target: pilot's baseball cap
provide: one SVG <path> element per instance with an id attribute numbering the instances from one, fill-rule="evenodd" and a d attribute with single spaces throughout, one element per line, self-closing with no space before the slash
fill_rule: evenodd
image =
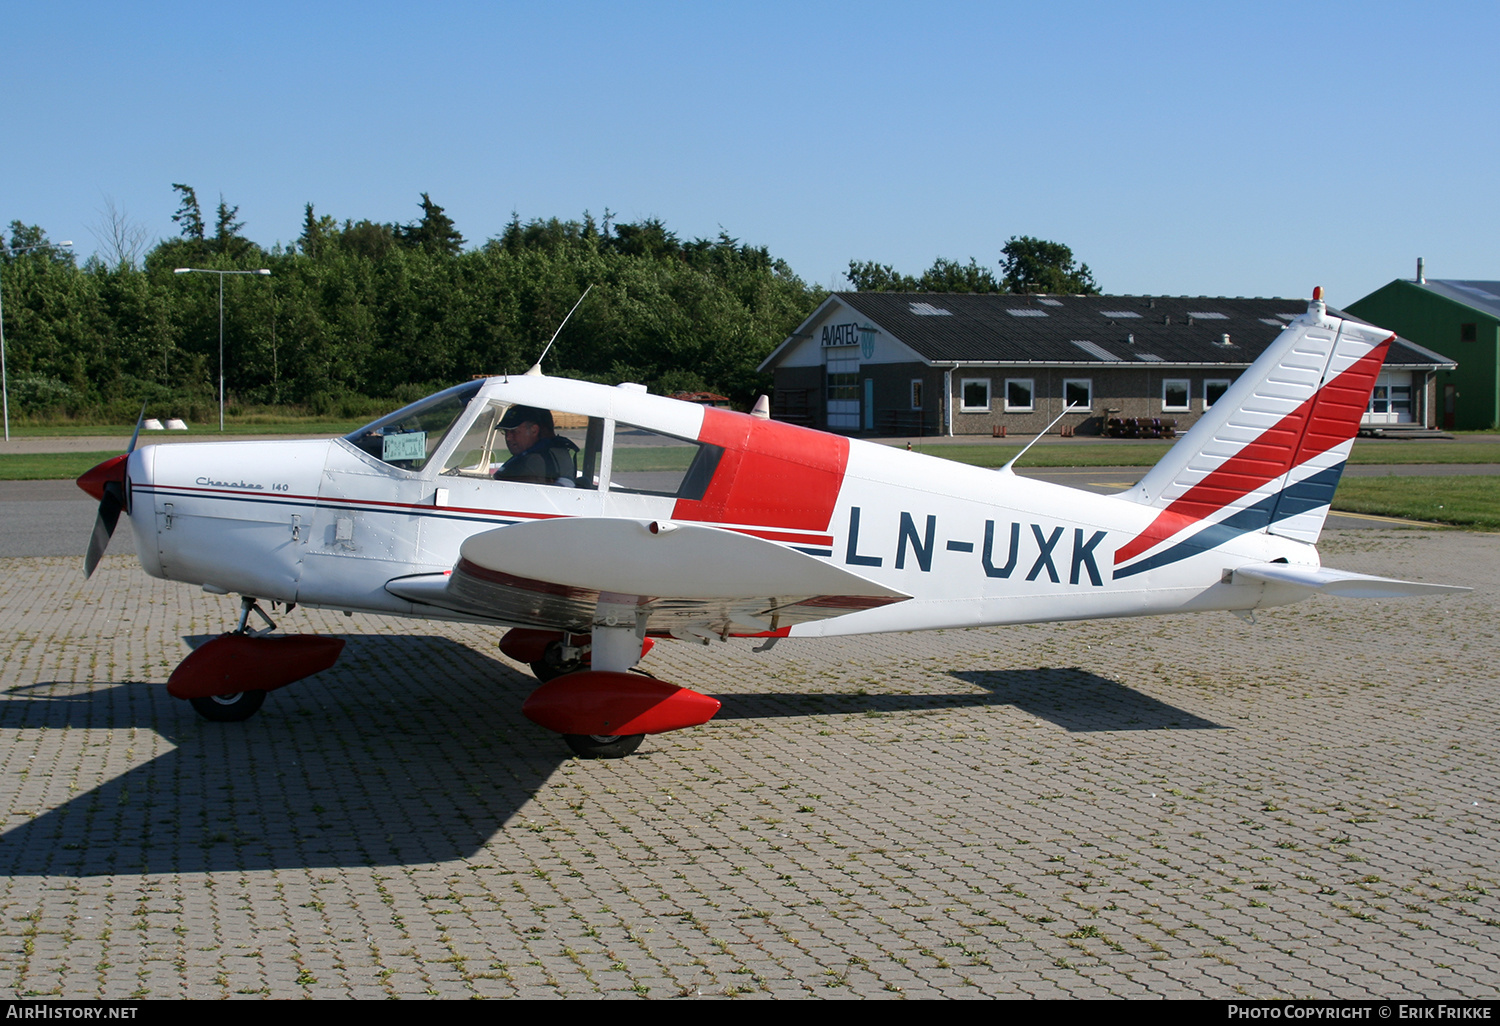
<path id="1" fill-rule="evenodd" d="M 536 423 L 539 427 L 545 430 L 553 429 L 554 425 L 551 410 L 527 406 L 517 405 L 509 408 L 501 419 L 499 426 L 502 430 L 510 430 L 528 422 Z"/>

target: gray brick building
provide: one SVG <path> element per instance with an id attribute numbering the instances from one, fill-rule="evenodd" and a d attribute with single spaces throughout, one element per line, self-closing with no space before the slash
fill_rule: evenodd
<path id="1" fill-rule="evenodd" d="M 1179 430 L 1188 427 L 1307 305 L 1304 299 L 842 292 L 830 295 L 759 367 L 775 375 L 774 417 L 843 433 L 933 435 L 1035 434 L 1069 406 L 1082 408 L 1059 423 L 1077 434 L 1102 434 L 1110 418 L 1174 421 Z M 1372 426 L 1432 427 L 1435 423 L 1435 374 L 1455 366 L 1448 358 L 1399 337 L 1392 345 L 1365 422 Z"/>

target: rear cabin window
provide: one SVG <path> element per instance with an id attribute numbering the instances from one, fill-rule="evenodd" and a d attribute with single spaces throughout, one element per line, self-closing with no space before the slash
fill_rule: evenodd
<path id="1" fill-rule="evenodd" d="M 610 490 L 697 500 L 702 498 L 723 454 L 723 447 L 687 440 L 622 423 L 616 425 L 611 460 Z"/>

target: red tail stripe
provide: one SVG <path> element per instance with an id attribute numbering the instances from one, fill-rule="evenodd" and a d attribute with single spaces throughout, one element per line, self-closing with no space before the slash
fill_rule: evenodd
<path id="1" fill-rule="evenodd" d="M 1193 523 L 1221 509 L 1304 462 L 1356 436 L 1359 418 L 1366 408 L 1372 387 L 1382 365 L 1392 336 L 1367 353 L 1166 508 L 1143 533 L 1116 551 L 1115 564 L 1120 564 L 1144 552 Z"/>

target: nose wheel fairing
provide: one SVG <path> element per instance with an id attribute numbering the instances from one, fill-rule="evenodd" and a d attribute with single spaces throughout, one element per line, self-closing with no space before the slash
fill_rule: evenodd
<path id="1" fill-rule="evenodd" d="M 275 690 L 332 667 L 345 647 L 345 639 L 314 635 L 255 636 L 239 633 L 226 633 L 200 646 L 177 666 L 167 682 L 168 694 L 181 699 L 207 699 L 257 691 L 265 692 Z"/>

